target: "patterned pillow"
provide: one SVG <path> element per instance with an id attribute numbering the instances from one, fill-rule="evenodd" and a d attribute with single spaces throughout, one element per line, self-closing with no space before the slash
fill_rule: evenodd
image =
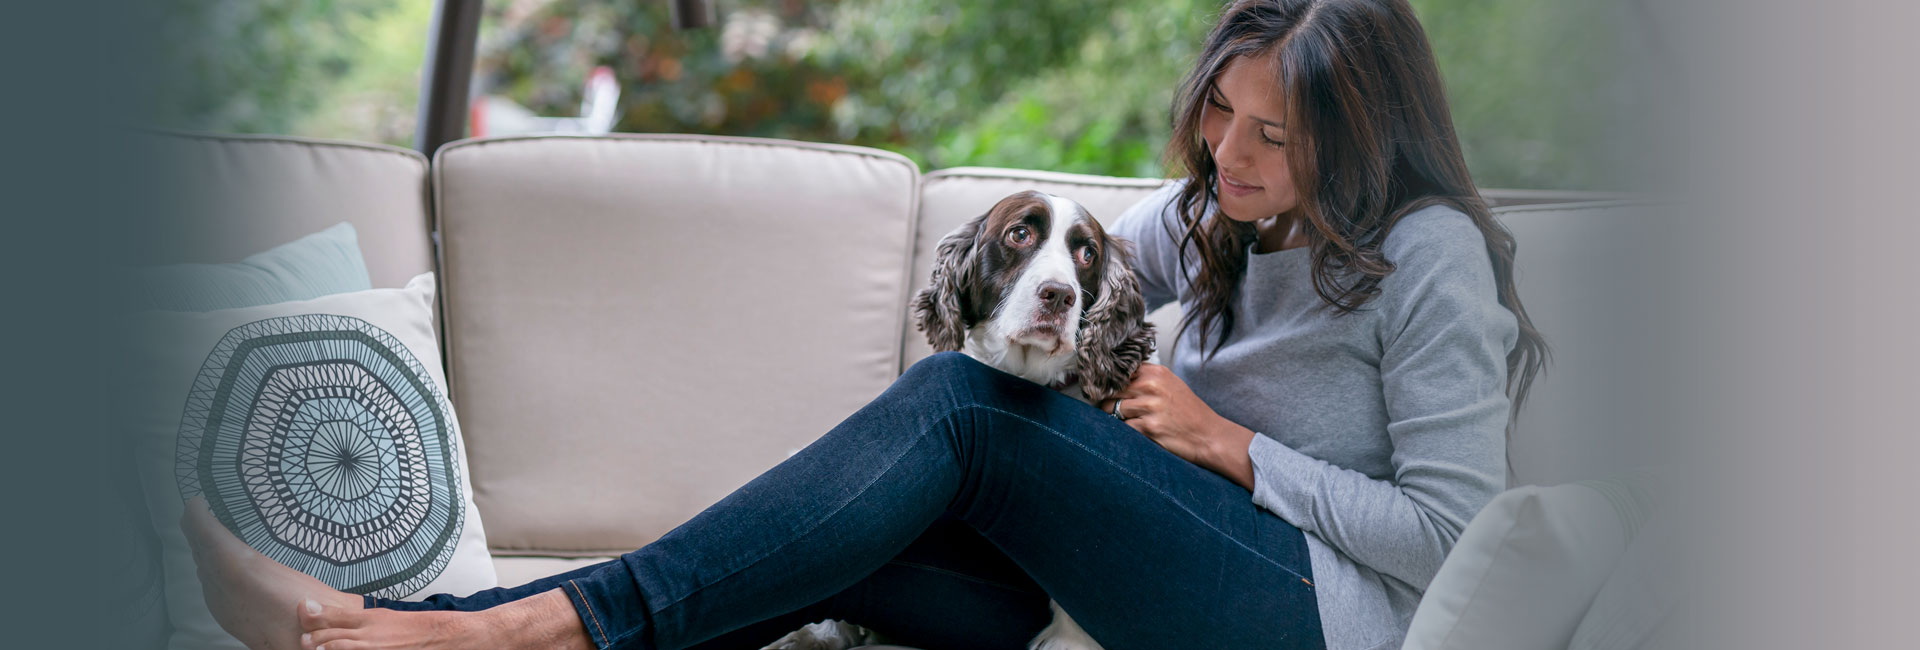
<path id="1" fill-rule="evenodd" d="M 215 625 L 205 606 L 188 547 L 178 525 L 185 500 L 202 495 L 222 524 L 263 554 L 346 592 L 413 600 L 437 593 L 465 594 L 497 585 L 471 489 L 458 424 L 446 395 L 444 374 L 433 329 L 434 281 L 425 273 L 401 289 L 379 289 L 257 307 L 208 312 L 151 312 L 141 315 L 136 365 L 152 383 L 139 440 L 143 480 L 163 549 L 174 648 L 241 647 Z"/>

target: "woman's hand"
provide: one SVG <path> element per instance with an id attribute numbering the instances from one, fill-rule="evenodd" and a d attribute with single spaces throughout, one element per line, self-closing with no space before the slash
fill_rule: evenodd
<path id="1" fill-rule="evenodd" d="M 1105 412 L 1116 413 L 1127 424 L 1178 456 L 1230 479 L 1251 491 L 1254 485 L 1252 464 L 1248 452 L 1254 432 L 1222 417 L 1195 395 L 1189 387 L 1168 368 L 1157 364 L 1145 363 L 1137 369 L 1129 386 L 1114 397 L 1098 404 Z"/>

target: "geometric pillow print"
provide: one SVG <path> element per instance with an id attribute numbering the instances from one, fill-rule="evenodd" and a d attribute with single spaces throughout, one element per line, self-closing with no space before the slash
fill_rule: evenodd
<path id="1" fill-rule="evenodd" d="M 257 320 L 226 332 L 205 360 L 189 393 L 176 444 L 176 479 L 183 499 L 204 495 L 213 514 L 240 539 L 274 560 L 348 592 L 396 599 L 416 592 L 444 572 L 461 536 L 464 508 L 450 404 L 425 369 L 393 335 L 357 318 L 322 313 Z"/>

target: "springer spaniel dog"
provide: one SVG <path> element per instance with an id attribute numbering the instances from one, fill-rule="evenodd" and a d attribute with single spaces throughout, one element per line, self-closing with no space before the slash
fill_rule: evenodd
<path id="1" fill-rule="evenodd" d="M 938 245 L 929 286 L 917 294 L 912 308 L 934 352 L 957 350 L 998 369 L 1059 390 L 1090 403 L 1097 403 L 1126 388 L 1135 369 L 1154 352 L 1154 326 L 1145 320 L 1145 305 L 1132 269 L 1131 243 L 1108 235 L 1082 205 L 1065 198 L 1028 190 L 1004 198 L 988 211 L 946 235 Z"/>
<path id="2" fill-rule="evenodd" d="M 1131 243 L 1108 235 L 1083 206 L 1069 199 L 1028 190 L 1004 198 L 985 213 L 947 234 L 938 245 L 929 286 L 917 294 L 911 307 L 934 352 L 958 351 L 998 369 L 1095 404 L 1126 388 L 1136 368 L 1155 351 L 1154 326 L 1145 320 L 1145 305 L 1132 269 Z M 886 641 L 874 632 L 850 623 L 829 620 L 810 625 L 767 646 L 762 650 L 837 650 Z M 1100 646 L 1054 602 L 1050 602 L 1054 620 L 1029 643 L 1029 650 L 1102 650 Z"/>
<path id="3" fill-rule="evenodd" d="M 958 350 L 993 367 L 1095 404 L 1125 389 L 1137 367 L 1148 359 L 1155 348 L 1154 326 L 1145 320 L 1145 304 L 1132 271 L 1131 243 L 1108 235 L 1083 206 L 1068 199 L 1028 190 L 1006 197 L 987 212 L 946 235 L 937 247 L 930 285 L 916 296 L 913 306 L 919 326 L 936 352 Z M 1029 643 L 1030 650 L 1100 650 L 1100 646 L 1055 603 L 1050 601 L 1054 620 Z"/>

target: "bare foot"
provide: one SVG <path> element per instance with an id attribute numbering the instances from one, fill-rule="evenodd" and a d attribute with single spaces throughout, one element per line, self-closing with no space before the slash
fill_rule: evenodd
<path id="1" fill-rule="evenodd" d="M 302 628 L 297 614 L 309 598 L 326 608 L 358 610 L 364 605 L 361 596 L 335 590 L 319 580 L 281 564 L 257 552 L 226 529 L 209 510 L 203 498 L 196 497 L 188 502 L 180 524 L 193 552 L 206 603 L 219 625 L 252 650 L 295 650 L 301 648 Z"/>
<path id="2" fill-rule="evenodd" d="M 501 639 L 490 639 L 489 622 L 483 612 L 443 611 L 402 611 L 378 609 L 322 607 L 317 614 L 303 607 L 299 613 L 299 622 L 304 631 L 300 639 L 302 650 L 349 650 L 403 648 L 410 650 L 463 650 L 490 645 L 497 647 L 516 647 L 500 644 Z"/>
<path id="3" fill-rule="evenodd" d="M 379 609 L 322 607 L 317 613 L 303 608 L 299 613 L 300 626 L 307 632 L 301 638 L 302 650 L 360 650 L 383 649 L 436 650 L 468 650 L 472 648 L 533 648 L 541 650 L 591 650 L 595 647 L 567 597 L 557 589 L 481 611 L 399 611 Z"/>

